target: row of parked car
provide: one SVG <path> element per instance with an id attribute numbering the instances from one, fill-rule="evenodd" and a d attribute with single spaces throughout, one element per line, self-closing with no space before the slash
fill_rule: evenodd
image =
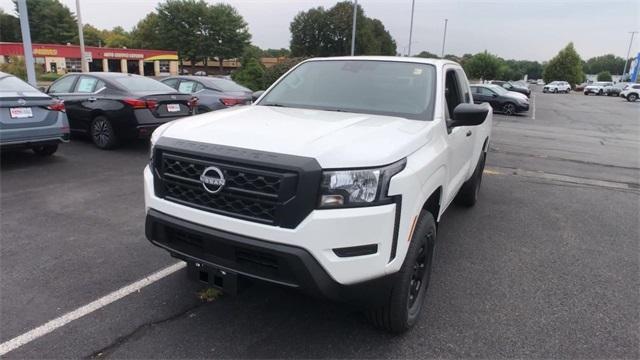
<path id="1" fill-rule="evenodd" d="M 14 147 L 31 148 L 37 154 L 50 155 L 56 152 L 59 143 L 68 141 L 72 132 L 88 135 L 99 149 L 113 149 L 126 140 L 149 137 L 155 128 L 169 121 L 191 115 L 252 102 L 252 91 L 228 79 L 211 77 L 183 76 L 168 77 L 160 81 L 139 75 L 103 72 L 68 74 L 55 81 L 48 89 L 37 89 L 12 75 L 0 72 L 0 143 L 3 149 Z"/>

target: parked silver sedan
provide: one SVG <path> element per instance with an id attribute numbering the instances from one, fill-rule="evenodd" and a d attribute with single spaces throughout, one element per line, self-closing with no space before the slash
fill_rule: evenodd
<path id="1" fill-rule="evenodd" d="M 36 154 L 46 156 L 51 155 L 57 151 L 59 143 L 69 141 L 69 125 L 63 101 L 52 98 L 18 78 L 6 73 L 0 72 L 0 148 L 4 150 L 12 148 L 31 148 Z"/>

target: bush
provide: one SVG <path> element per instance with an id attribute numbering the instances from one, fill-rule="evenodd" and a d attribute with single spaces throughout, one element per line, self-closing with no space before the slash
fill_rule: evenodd
<path id="1" fill-rule="evenodd" d="M 246 62 L 246 66 L 244 63 L 241 69 L 235 72 L 231 75 L 233 80 L 242 85 L 254 91 L 261 90 L 263 89 L 262 82 L 262 78 L 265 71 L 263 67 L 257 59 L 251 58 Z"/>
<path id="2" fill-rule="evenodd" d="M 27 82 L 27 76 L 26 65 L 23 57 L 11 56 L 6 63 L 0 65 L 0 71 L 11 74 Z M 43 72 L 42 66 L 35 65 L 36 77 L 39 77 Z"/>
<path id="3" fill-rule="evenodd" d="M 62 75 L 55 73 L 43 73 L 36 77 L 41 81 L 52 82 L 56 80 L 62 76 Z"/>
<path id="4" fill-rule="evenodd" d="M 612 76 L 610 72 L 608 71 L 603 71 L 597 74 L 597 81 L 612 81 Z"/>

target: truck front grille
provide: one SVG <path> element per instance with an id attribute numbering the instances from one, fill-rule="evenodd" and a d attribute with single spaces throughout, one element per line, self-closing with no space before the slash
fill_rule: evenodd
<path id="1" fill-rule="evenodd" d="M 289 155 L 263 152 L 252 150 L 166 138 L 161 138 L 155 146 L 151 165 L 154 176 L 154 191 L 156 196 L 175 203 L 213 213 L 259 223 L 287 228 L 295 228 L 316 206 L 321 176 L 321 168 L 315 159 Z M 215 193 L 206 190 L 202 182 L 201 177 L 209 167 L 216 167 L 224 177 L 224 185 Z M 207 176 L 212 174 L 209 169 Z"/>
<path id="2" fill-rule="evenodd" d="M 207 159 L 171 152 L 162 152 L 158 170 L 160 177 L 163 197 L 167 200 L 207 211 L 251 221 L 274 225 L 278 224 L 278 211 L 281 206 L 295 195 L 297 179 L 297 174 L 276 169 L 267 169 L 229 163 L 215 159 Z M 218 193 L 213 194 L 206 191 L 199 178 L 206 168 L 214 165 L 223 173 L 226 183 Z"/>

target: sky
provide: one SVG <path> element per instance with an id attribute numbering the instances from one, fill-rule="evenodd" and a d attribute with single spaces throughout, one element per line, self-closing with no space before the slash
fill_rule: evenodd
<path id="1" fill-rule="evenodd" d="M 444 24 L 444 20 L 448 19 L 445 53 L 458 55 L 488 51 L 506 59 L 523 59 L 545 61 L 552 57 L 571 40 L 583 59 L 610 53 L 624 57 L 628 49 L 630 38 L 629 31 L 640 31 L 640 0 L 415 0 L 413 39 L 411 49 L 412 55 L 424 50 L 437 54 L 441 53 Z M 262 48 L 288 48 L 290 39 L 289 25 L 296 13 L 318 6 L 331 7 L 338 0 L 228 0 L 222 1 L 236 7 L 249 25 L 253 43 Z M 129 30 L 158 4 L 161 0 L 80 0 L 83 21 L 99 28 L 112 28 L 118 25 Z M 408 50 L 411 7 L 411 0 L 358 0 L 367 16 L 380 19 L 396 41 L 400 53 L 406 54 Z M 12 13 L 14 8 L 11 0 L 0 0 L 0 8 Z M 636 34 L 631 54 L 640 52 L 640 34 Z M 66 5 L 75 13 L 75 0 L 60 0 Z M 212 3 L 221 1 L 207 0 Z"/>

